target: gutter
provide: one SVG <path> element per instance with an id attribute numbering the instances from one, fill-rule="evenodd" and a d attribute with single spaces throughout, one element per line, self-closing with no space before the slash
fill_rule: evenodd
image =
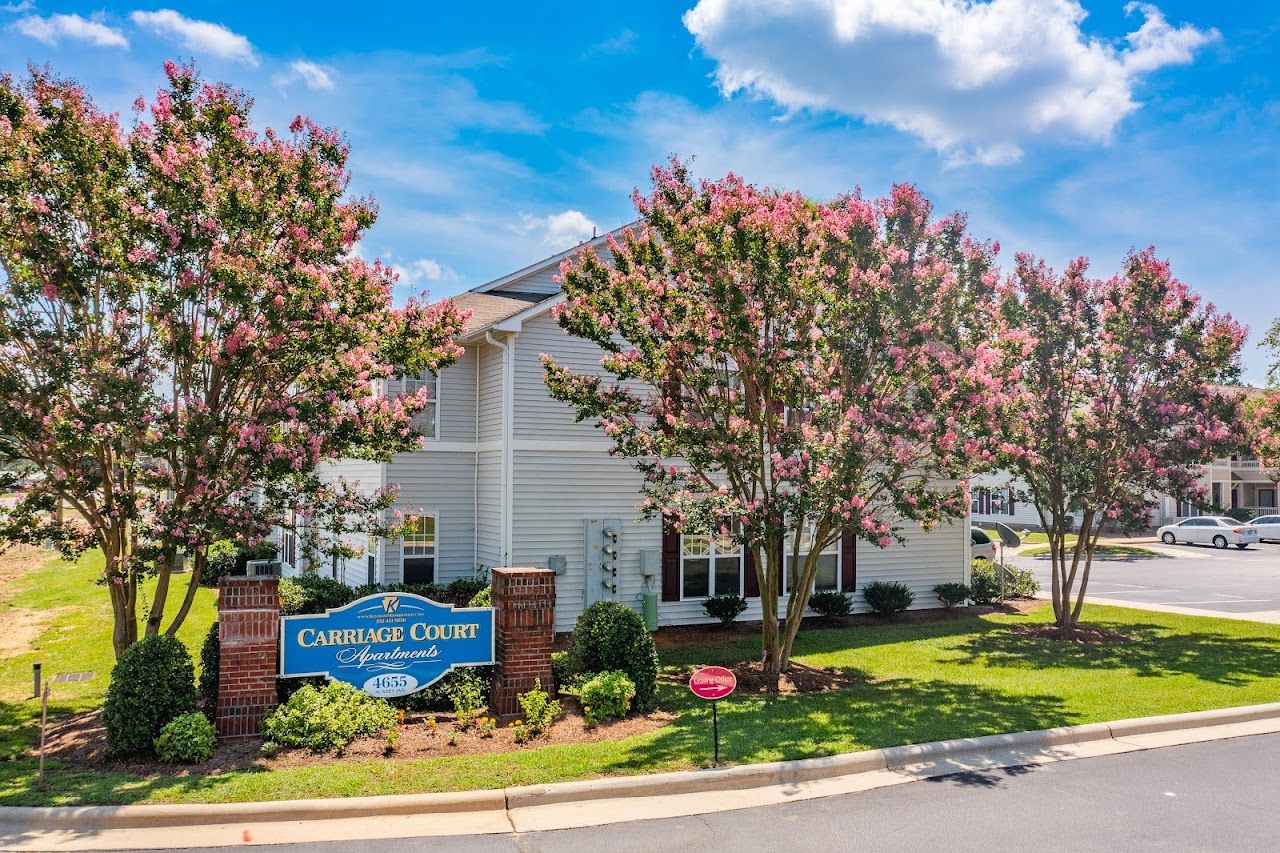
<path id="1" fill-rule="evenodd" d="M 485 340 L 503 351 L 502 399 L 502 526 L 501 561 L 503 565 L 510 565 L 512 548 L 513 472 L 514 376 L 515 338 L 518 332 L 510 331 L 508 341 L 501 341 L 490 331 L 485 331 Z"/>

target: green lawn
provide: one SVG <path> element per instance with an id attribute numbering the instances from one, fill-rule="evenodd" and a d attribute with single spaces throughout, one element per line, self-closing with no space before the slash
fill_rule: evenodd
<path id="1" fill-rule="evenodd" d="M 1154 558 L 1160 555 L 1146 548 L 1135 546 L 1103 544 L 1099 543 L 1095 548 L 1094 553 L 1095 557 L 1112 558 Z M 1047 556 L 1050 552 L 1049 545 L 1042 545 L 1020 551 L 1020 556 Z M 1072 554 L 1069 550 L 1068 560 Z"/>
<path id="2" fill-rule="evenodd" d="M 1280 700 L 1280 626 L 1102 607 L 1086 607 L 1085 620 L 1130 634 L 1134 642 L 1098 647 L 1073 647 L 1014 634 L 1009 626 L 1050 620 L 1047 606 L 1028 614 L 806 632 L 797 643 L 797 661 L 814 666 L 836 667 L 866 679 L 855 687 L 837 692 L 790 697 L 736 696 L 721 704 L 722 759 L 734 763 L 800 758 L 907 743 Z M 34 790 L 34 762 L 27 758 L 0 759 L 0 805 L 223 801 L 460 790 L 705 766 L 710 760 L 709 710 L 677 683 L 662 686 L 662 704 L 678 713 L 674 722 L 661 730 L 614 742 L 521 749 L 511 753 L 415 760 L 352 761 L 278 770 L 141 776 L 73 769 L 52 763 L 48 794 Z M 28 606 L 71 606 L 63 624 L 42 636 L 39 655 L 53 671 L 92 668 L 100 673 L 92 683 L 58 687 L 55 705 L 60 713 L 92 707 L 100 701 L 110 663 L 105 597 L 91 582 L 92 563 L 71 566 L 54 561 L 19 584 L 13 602 Z M 24 702 L 32 653 L 2 661 L 5 738 L 11 752 L 30 743 L 34 703 Z M 756 657 L 757 642 L 747 639 L 728 645 L 664 651 L 663 662 L 672 677 L 693 664 L 727 663 Z M 210 618 L 208 597 L 183 637 L 194 646 Z"/>

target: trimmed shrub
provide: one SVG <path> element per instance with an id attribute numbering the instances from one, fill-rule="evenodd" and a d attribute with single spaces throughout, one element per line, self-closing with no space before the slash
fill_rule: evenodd
<path id="1" fill-rule="evenodd" d="M 212 721 L 216 709 L 220 669 L 220 649 L 219 624 L 215 621 L 211 626 L 202 644 L 200 654 L 200 670 L 198 684 L 198 692 L 202 709 L 205 715 Z"/>
<path id="2" fill-rule="evenodd" d="M 176 718 L 195 710 L 197 699 L 192 658 L 185 646 L 174 637 L 158 635 L 145 638 L 126 649 L 113 668 L 103 712 L 108 752 L 116 756 L 149 752 L 165 724 Z"/>
<path id="3" fill-rule="evenodd" d="M 627 714 L 635 694 L 635 685 L 625 672 L 617 671 L 598 673 L 583 683 L 580 693 L 580 702 L 583 708 L 586 724 L 591 727 L 604 720 L 621 718 Z"/>
<path id="4" fill-rule="evenodd" d="M 466 670 L 457 671 L 462 677 L 454 680 L 449 689 L 449 695 L 456 717 L 456 725 L 460 728 L 468 728 L 479 714 L 486 706 L 485 695 L 482 691 L 479 679 Z"/>
<path id="5" fill-rule="evenodd" d="M 234 542 L 230 540 L 220 540 L 208 546 L 206 554 L 207 559 L 203 573 L 199 582 L 201 586 L 215 588 L 222 577 L 230 575 L 234 572 L 236 567 L 238 550 Z"/>
<path id="6" fill-rule="evenodd" d="M 975 560 L 972 565 L 970 583 L 973 604 L 988 605 L 999 602 L 1000 590 L 1000 582 L 997 565 L 985 561 Z M 1005 598 L 1032 598 L 1041 587 L 1031 571 L 1005 565 Z"/>
<path id="7" fill-rule="evenodd" d="M 1040 584 L 1035 578 L 1033 572 L 1026 569 L 1022 569 L 1006 564 L 1005 568 L 1006 576 L 1006 597 L 1025 598 L 1032 598 L 1040 589 Z"/>
<path id="8" fill-rule="evenodd" d="M 882 617 L 890 617 L 899 612 L 906 610 L 914 601 L 914 594 L 903 583 L 895 582 L 876 581 L 865 585 L 862 592 L 865 600 L 874 613 Z"/>
<path id="9" fill-rule="evenodd" d="M 742 596 L 734 594 L 722 594 L 705 599 L 703 603 L 704 610 L 708 616 L 719 619 L 723 626 L 727 626 L 736 620 L 739 615 L 747 609 L 747 600 Z"/>
<path id="10" fill-rule="evenodd" d="M 458 607 L 471 606 L 470 602 L 478 595 L 489 586 L 487 581 L 476 578 L 459 578 L 450 583 L 446 589 L 448 601 Z"/>
<path id="11" fill-rule="evenodd" d="M 554 687 L 557 692 L 562 692 L 567 688 L 571 687 L 574 679 L 572 671 L 570 654 L 566 651 L 558 651 L 551 654 L 551 664 Z"/>
<path id="12" fill-rule="evenodd" d="M 437 712 L 445 712 L 455 710 L 453 696 L 460 682 L 471 680 L 477 683 L 481 697 L 489 697 L 494 667 L 490 666 L 458 668 L 428 687 L 405 696 L 392 698 L 388 700 L 395 708 L 407 711 L 418 712 L 428 711 Z"/>
<path id="13" fill-rule="evenodd" d="M 279 589 L 282 615 L 293 615 L 322 613 L 328 609 L 340 607 L 350 603 L 358 597 L 356 590 L 335 579 L 306 574 L 300 577 L 281 579 Z"/>
<path id="14" fill-rule="evenodd" d="M 837 591 L 818 591 L 811 594 L 808 608 L 826 617 L 840 617 L 849 615 L 853 608 L 853 601 L 851 595 Z"/>
<path id="15" fill-rule="evenodd" d="M 647 710 L 653 706 L 656 692 L 658 660 L 654 642 L 639 615 L 621 603 L 609 601 L 598 601 L 587 607 L 578 618 L 572 636 L 572 665 L 575 672 L 589 674 L 619 670 L 628 674 L 636 688 L 635 702 L 637 709 Z"/>
<path id="16" fill-rule="evenodd" d="M 472 607 L 492 607 L 492 587 L 486 584 L 483 589 L 476 593 L 469 601 L 467 606 Z"/>
<path id="17" fill-rule="evenodd" d="M 154 743 L 155 753 L 160 760 L 167 763 L 199 764 L 209 760 L 214 754 L 216 738 L 214 727 L 205 715 L 197 712 L 176 717 L 164 726 Z"/>
<path id="18" fill-rule="evenodd" d="M 970 596 L 971 590 L 966 584 L 953 582 L 936 585 L 932 590 L 939 599 L 944 609 L 950 609 L 958 605 L 962 605 Z"/>
<path id="19" fill-rule="evenodd" d="M 333 681 L 319 688 L 308 683 L 292 694 L 287 701 L 269 714 L 263 721 L 262 733 L 265 740 L 291 746 L 306 747 L 316 752 L 343 748 L 358 736 L 375 734 L 393 727 L 397 721 L 397 711 L 384 700 L 369 696 L 349 684 Z"/>

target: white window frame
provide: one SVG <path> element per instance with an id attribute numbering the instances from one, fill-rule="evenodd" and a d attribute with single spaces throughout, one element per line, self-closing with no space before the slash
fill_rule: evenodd
<path id="1" fill-rule="evenodd" d="M 412 512 L 405 515 L 412 515 L 419 521 L 426 519 L 432 519 L 433 527 L 430 544 L 411 542 L 410 537 L 414 535 L 406 530 L 402 535 L 400 541 L 401 560 L 400 571 L 400 583 L 409 583 L 406 579 L 405 562 L 410 559 L 432 559 L 432 582 L 438 582 L 440 577 L 440 559 L 439 555 L 440 527 L 440 517 L 438 512 Z"/>
<path id="2" fill-rule="evenodd" d="M 745 573 L 745 549 L 741 542 L 729 536 L 681 532 L 680 538 L 679 587 L 681 601 L 702 601 L 713 596 L 728 594 L 744 595 Z M 720 590 L 716 588 L 716 560 L 721 559 L 729 559 L 735 555 L 720 547 L 719 543 L 733 542 L 738 560 L 738 582 L 736 590 Z M 706 595 L 685 596 L 685 560 L 706 560 L 708 567 L 708 591 Z M 706 555 L 686 555 L 686 539 L 695 538 L 707 539 L 708 546 Z"/>
<path id="3" fill-rule="evenodd" d="M 846 592 L 842 587 L 842 562 L 843 558 L 842 537 L 838 537 L 819 553 L 823 555 L 834 555 L 836 559 L 835 576 L 835 587 L 830 591 L 841 592 Z M 783 554 L 782 579 L 783 595 L 789 595 L 790 591 L 791 568 L 795 538 L 798 534 L 798 530 L 790 536 L 784 544 Z M 802 540 L 798 559 L 802 565 L 811 551 L 812 535 L 812 530 L 809 530 L 808 543 Z M 813 588 L 810 592 L 816 591 L 816 576 Z"/>
<path id="4" fill-rule="evenodd" d="M 293 528 L 296 524 L 296 513 L 290 509 L 286 514 L 284 519 L 285 525 L 281 526 L 279 555 L 281 564 L 292 568 L 296 567 L 297 553 L 297 534 Z"/>
<path id="5" fill-rule="evenodd" d="M 1013 517 L 1015 513 L 1008 508 L 1013 505 L 1011 488 L 1007 488 L 988 486 L 978 486 L 973 488 L 971 500 L 971 515 Z M 981 505 L 983 495 L 986 499 L 986 511 L 984 512 Z M 996 508 L 997 499 L 1000 503 L 1000 509 Z"/>
<path id="6" fill-rule="evenodd" d="M 438 441 L 440 437 L 440 407 L 441 389 L 440 372 L 425 370 L 416 377 L 405 377 L 403 381 L 403 390 L 405 394 L 416 394 L 421 388 L 433 386 L 430 400 L 427 405 L 414 419 L 414 425 L 423 435 L 424 441 Z M 431 434 L 426 433 L 422 428 L 422 419 L 429 411 L 433 414 Z"/>

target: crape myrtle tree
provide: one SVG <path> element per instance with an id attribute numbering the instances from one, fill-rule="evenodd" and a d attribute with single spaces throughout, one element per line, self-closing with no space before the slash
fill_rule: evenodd
<path id="1" fill-rule="evenodd" d="M 999 398 L 987 368 L 996 354 L 982 344 L 985 323 L 974 321 L 983 296 L 995 286 L 991 247 L 968 238 L 961 215 L 931 221 L 929 204 L 912 186 L 895 186 L 890 197 L 871 202 L 856 194 L 817 204 L 798 193 L 756 188 L 734 176 L 694 183 L 685 164 L 654 168 L 652 194 L 634 197 L 641 221 L 609 243 L 610 263 L 588 246 L 560 267 L 565 300 L 556 310 L 561 327 L 603 348 L 602 371 L 577 374 L 544 354 L 545 378 L 553 397 L 575 406 L 579 420 L 594 420 L 644 476 L 643 512 L 679 530 L 734 537 L 754 556 L 763 614 L 763 665 L 773 681 L 787 668 L 818 569 L 820 552 L 848 531 L 881 548 L 901 541 L 908 520 L 928 528 L 965 515 L 965 448 Z M 792 556 L 794 572 L 784 587 L 784 547 Z M 775 593 L 787 589 L 784 607 Z"/>
<path id="2" fill-rule="evenodd" d="M 1052 573 L 1051 590 L 1056 626 L 1069 637 L 1079 621 L 1096 544 L 1105 524 L 1127 531 L 1148 526 L 1156 495 L 1167 492 L 1202 504 L 1208 501 L 1197 481 L 1203 462 L 1233 450 L 1239 440 L 1238 396 L 1220 386 L 1237 378 L 1245 330 L 1228 315 L 1217 312 L 1171 274 L 1169 265 L 1150 248 L 1126 256 L 1121 274 L 1105 280 L 1088 277 L 1088 260 L 1078 258 L 1060 275 L 1035 258 L 1022 254 L 999 294 L 999 329 L 1005 354 L 1000 370 L 1010 393 L 990 458 L 1023 482 L 1049 540 Z M 1074 546 L 1066 544 L 1077 511 L 1079 519 Z"/>
<path id="3" fill-rule="evenodd" d="M 1276 319 L 1262 340 L 1262 345 L 1270 350 L 1273 360 L 1269 367 L 1267 387 L 1258 394 L 1251 396 L 1245 401 L 1247 426 L 1250 448 L 1263 464 L 1264 468 L 1274 471 L 1280 468 L 1280 319 Z"/>
<path id="4" fill-rule="evenodd" d="M 456 357 L 460 317 L 450 303 L 392 305 L 393 270 L 355 258 L 353 247 L 377 215 L 372 201 L 347 197 L 347 148 L 338 134 L 298 117 L 287 135 L 252 130 L 249 98 L 225 85 L 202 83 L 192 68 L 166 63 L 166 83 L 149 106 L 139 99 L 131 127 L 98 108 L 78 85 L 34 69 L 26 81 L 0 77 L 0 461 L 44 475 L 0 521 L 0 542 L 54 542 L 68 557 L 97 546 L 106 557 L 102 578 L 112 601 L 117 655 L 139 636 L 139 580 L 158 573 L 158 587 L 143 616 L 145 634 L 176 632 L 193 600 L 210 544 L 225 537 L 253 543 L 279 524 L 333 532 L 304 538 L 316 548 L 343 554 L 342 532 L 392 533 L 381 520 L 394 495 L 316 475 L 316 465 L 339 456 L 382 459 L 416 444 L 412 420 L 427 402 L 421 395 L 386 397 L 380 379 L 442 367 Z M 180 609 L 164 622 L 171 572 L 180 551 L 194 565 Z"/>

